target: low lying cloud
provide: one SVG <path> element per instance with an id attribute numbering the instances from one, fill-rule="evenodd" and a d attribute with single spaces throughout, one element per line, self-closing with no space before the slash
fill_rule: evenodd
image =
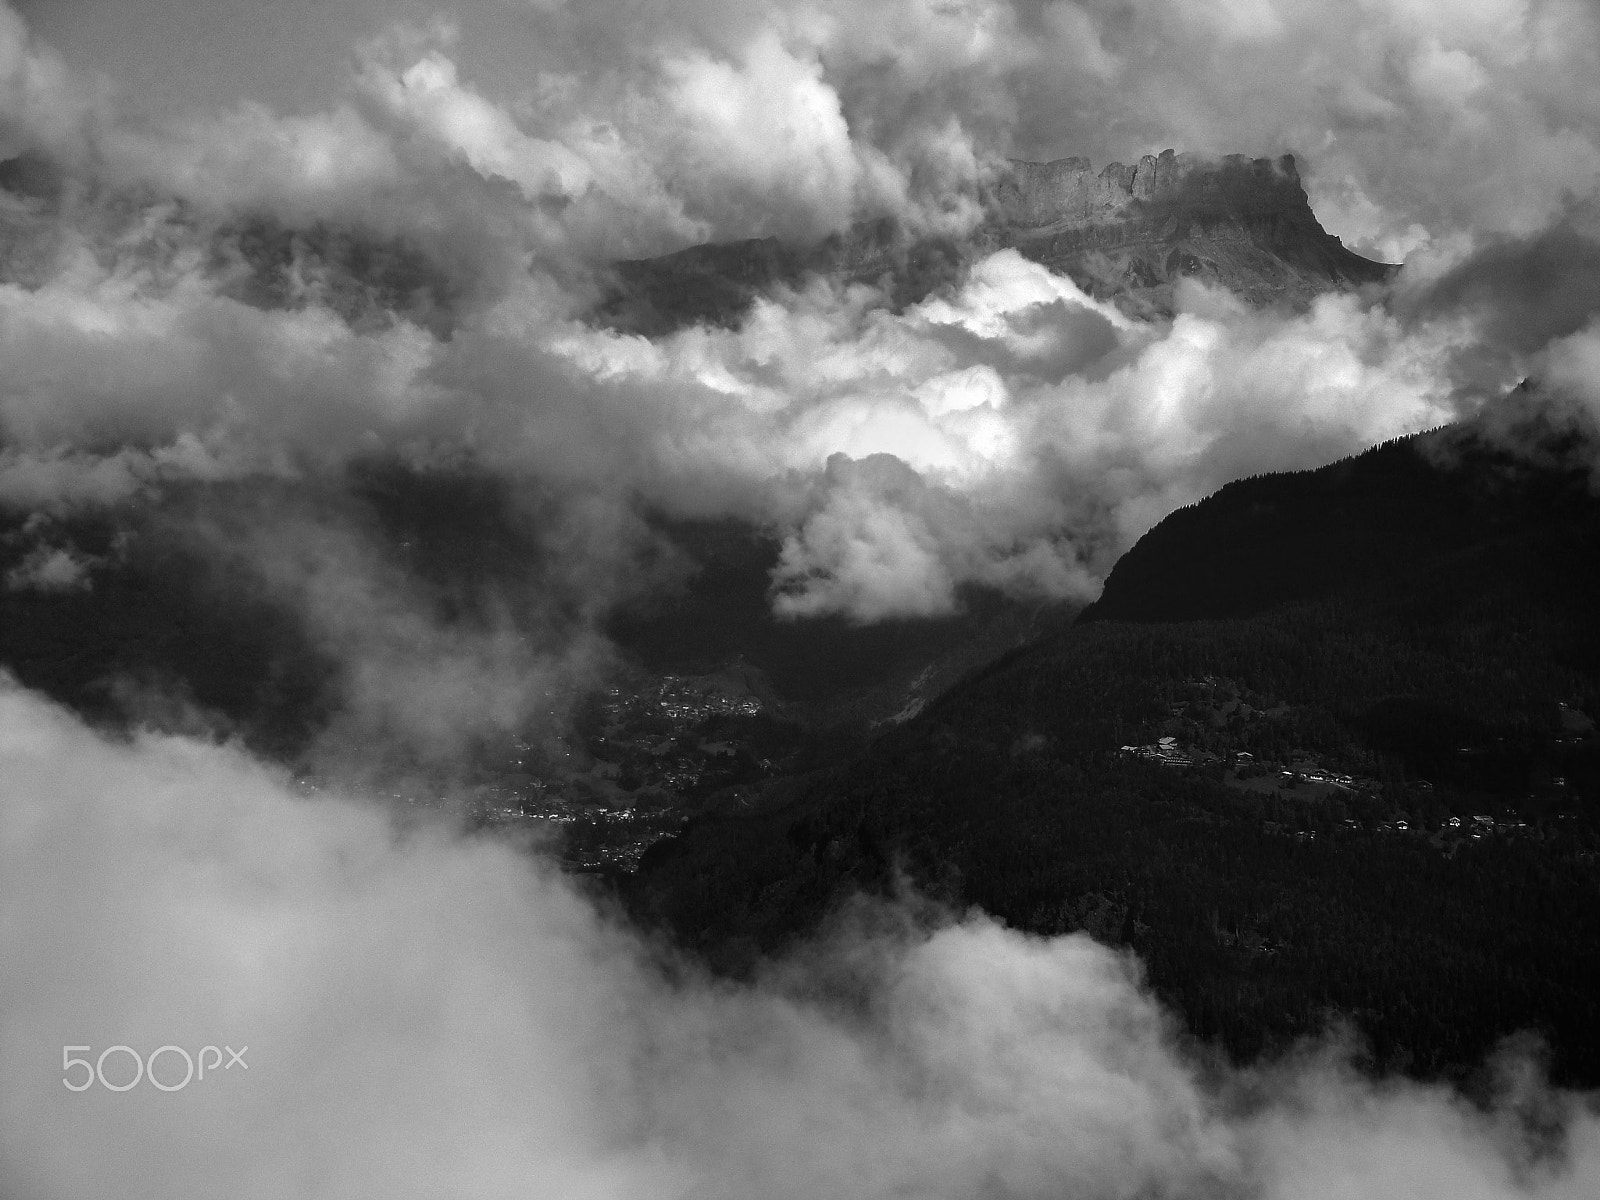
<path id="1" fill-rule="evenodd" d="M 746 987 L 706 981 L 625 931 L 537 857 L 332 794 L 298 796 L 277 771 L 234 749 L 153 734 L 113 743 L 9 683 L 0 686 L 0 1189 L 29 1196 L 974 1196 L 1217 1194 L 1307 1200 L 1374 1193 L 1451 1198 L 1592 1196 L 1600 1182 L 1600 1119 L 1591 1100 L 1550 1090 L 1514 1059 L 1495 1107 L 1479 1108 L 1441 1087 L 1363 1080 L 1332 1045 L 1242 1073 L 1203 1064 L 1145 989 L 1136 963 L 1083 937 L 1020 936 L 974 914 L 929 929 L 884 910 Z M 244 1066 L 217 1068 L 171 1092 L 144 1081 L 122 1093 L 62 1066 L 114 1047 L 242 1050 Z M 169 1050 L 154 1062 L 155 1079 L 176 1088 L 183 1057 Z M 119 1087 L 135 1076 L 127 1051 L 100 1062 Z"/>
<path id="2" fill-rule="evenodd" d="M 34 547 L 21 562 L 6 573 L 4 582 L 7 590 L 35 590 L 45 592 L 65 592 L 86 590 L 91 586 L 90 575 L 94 560 L 69 546 L 54 546 L 43 544 Z"/>
<path id="3" fill-rule="evenodd" d="M 1114 559 L 1162 515 L 1241 475 L 1319 464 L 1392 436 L 1437 424 L 1453 412 L 1451 383 L 1437 369 L 1455 331 L 1411 334 L 1381 308 L 1353 297 L 1326 297 L 1301 317 L 1252 313 L 1225 294 L 1185 284 L 1171 325 L 1144 327 L 1087 298 L 1070 282 L 1006 250 L 977 263 L 959 292 L 931 298 L 899 314 L 822 293 L 796 298 L 793 307 L 765 304 L 737 331 L 694 330 L 649 344 L 608 334 L 578 334 L 564 348 L 617 387 L 656 383 L 658 394 L 693 396 L 708 418 L 694 440 L 700 457 L 670 472 L 680 486 L 697 486 L 709 466 L 724 476 L 701 494 L 762 496 L 754 512 L 787 532 L 776 580 L 778 611 L 793 615 L 840 612 L 857 618 L 950 612 L 959 585 L 977 582 L 1024 595 L 1091 599 Z M 672 503 L 671 484 L 655 494 Z"/>
<path id="4" fill-rule="evenodd" d="M 360 332 L 325 306 L 263 310 L 233 298 L 183 250 L 150 268 L 142 241 L 111 266 L 64 273 L 39 289 L 0 288 L 0 333 L 11 365 L 0 407 L 10 446 L 0 464 L 0 493 L 36 505 L 121 497 L 172 479 L 294 478 L 329 473 L 360 454 L 466 455 L 508 478 L 538 481 L 586 505 L 646 505 L 676 515 L 739 517 L 779 532 L 786 546 L 775 580 L 778 610 L 788 616 L 840 612 L 859 620 L 950 612 L 960 585 L 979 582 L 1019 594 L 1090 599 L 1114 558 L 1165 513 L 1244 473 L 1313 465 L 1446 418 L 1451 399 L 1440 334 L 1405 330 L 1371 302 L 1330 296 L 1304 316 L 1254 315 L 1223 294 L 1187 287 L 1171 326 L 1140 326 L 1009 250 L 977 262 L 963 287 L 894 314 L 871 289 L 813 289 L 762 304 L 738 330 L 695 328 L 653 342 L 592 328 L 552 310 L 548 291 L 531 279 L 484 305 L 458 310 L 448 339 L 408 321 Z M 193 231 L 161 221 L 157 233 L 195 242 Z"/>

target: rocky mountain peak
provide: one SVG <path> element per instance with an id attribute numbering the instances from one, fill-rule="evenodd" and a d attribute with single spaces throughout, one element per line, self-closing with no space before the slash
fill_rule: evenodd
<path id="1" fill-rule="evenodd" d="M 617 284 L 601 315 L 609 323 L 651 334 L 700 321 L 735 320 L 757 295 L 777 284 L 797 284 L 809 273 L 882 286 L 896 305 L 907 304 L 959 279 L 967 262 L 1006 246 L 1074 280 L 1084 291 L 1141 318 L 1170 316 L 1177 281 L 1192 276 L 1223 286 L 1252 304 L 1303 306 L 1323 292 L 1383 282 L 1396 268 L 1362 258 L 1324 230 L 1312 210 L 1293 155 L 1270 158 L 1182 154 L 1170 149 L 1128 165 L 1114 161 L 1096 172 L 1088 158 L 1070 157 L 1047 162 L 1011 161 L 983 196 L 989 216 L 964 240 L 908 237 L 892 220 L 869 221 L 816 245 L 795 247 L 767 239 L 694 247 L 665 257 L 616 264 Z"/>
<path id="2" fill-rule="evenodd" d="M 1293 156 L 1253 160 L 1239 154 L 1217 159 L 1166 150 L 1159 155 L 1144 155 L 1134 166 L 1113 161 L 1096 174 L 1088 158 L 1072 157 L 1041 163 L 1013 159 L 995 188 L 994 202 L 1003 223 L 1016 228 L 1030 228 L 1061 223 L 1096 223 L 1125 219 L 1137 205 L 1162 203 L 1243 210 L 1309 208 Z"/>
<path id="3" fill-rule="evenodd" d="M 992 204 L 1000 242 L 1074 279 L 1087 292 L 1141 316 L 1161 316 L 1171 312 L 1173 286 L 1189 275 L 1218 283 L 1253 303 L 1303 305 L 1324 291 L 1383 281 L 1394 268 L 1356 256 L 1322 228 L 1311 208 L 1293 156 L 1253 159 L 1239 154 L 1215 158 L 1169 151 L 1145 156 L 1132 166 L 1113 162 L 1096 173 L 1087 158 L 1069 158 L 1043 163 L 1015 161 L 993 187 Z"/>

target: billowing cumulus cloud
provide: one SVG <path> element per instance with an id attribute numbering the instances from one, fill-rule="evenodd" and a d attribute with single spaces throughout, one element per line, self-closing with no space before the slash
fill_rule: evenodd
<path id="1" fill-rule="evenodd" d="M 425 468 L 465 462 L 549 503 L 550 528 L 620 531 L 551 541 L 559 593 L 525 653 L 526 622 L 482 618 L 469 647 L 440 631 L 437 679 L 469 678 L 497 661 L 542 682 L 552 661 L 599 661 L 591 631 L 651 549 L 639 515 L 739 518 L 773 535 L 772 609 L 786 619 L 837 613 L 856 621 L 949 613 L 972 584 L 1023 597 L 1091 599 L 1116 557 L 1164 514 L 1243 474 L 1313 465 L 1452 417 L 1536 369 L 1575 362 L 1591 311 L 1584 202 L 1596 187 L 1597 21 L 1589 7 L 1556 2 L 1131 5 L 900 1 L 867 7 L 814 0 L 737 6 L 688 0 L 667 5 L 528 6 L 517 73 L 473 40 L 474 5 L 448 19 L 375 31 L 325 103 L 288 114 L 255 102 L 222 103 L 162 121 L 124 119 L 107 84 L 87 82 L 7 9 L 0 27 L 0 98 L 9 152 L 27 153 L 6 191 L 0 301 L 0 503 L 22 513 L 154 499 L 185 482 L 330 483 L 353 463 L 385 456 Z M 1260 312 L 1192 281 L 1179 287 L 1170 321 L 1138 323 L 1011 251 L 976 256 L 948 286 L 898 311 L 874 285 L 813 282 L 762 299 L 736 328 L 694 327 L 649 340 L 588 324 L 611 262 L 719 237 L 817 238 L 877 215 L 948 235 L 976 222 L 984 183 L 1007 155 L 1092 154 L 1098 163 L 1171 144 L 1197 151 L 1299 152 L 1318 211 L 1372 253 L 1413 254 L 1393 296 L 1327 296 L 1303 312 Z M 274 592 L 296 598 L 359 680 L 420 632 L 353 638 L 338 633 L 332 567 L 349 567 L 348 596 L 412 595 L 411 582 L 335 506 L 273 514 L 239 544 L 285 547 L 274 522 L 338 553 L 262 553 Z M 371 698 L 376 725 L 425 726 L 430 712 L 474 711 L 496 729 L 532 707 L 488 685 L 480 702 L 397 705 L 388 682 L 350 690 Z M 1527 284 L 1563 263 L 1554 295 Z M 351 623 L 359 631 L 409 628 L 399 619 Z"/>
<path id="2" fill-rule="evenodd" d="M 1348 1069 L 1336 1047 L 1242 1073 L 1196 1062 L 1141 984 L 1136 964 L 1082 936 L 1031 939 L 975 915 L 930 926 L 889 909 L 843 924 L 792 964 L 775 964 L 762 983 L 734 987 L 668 967 L 659 953 L 608 919 L 537 860 L 491 840 L 458 838 L 442 827 L 397 824 L 380 807 L 331 794 L 296 796 L 284 777 L 231 748 L 151 735 L 111 743 L 9 682 L 0 690 L 0 1188 L 35 1197 L 1262 1195 L 1290 1200 L 1372 1194 L 1492 1199 L 1591 1195 L 1600 1178 L 1600 1124 L 1591 1103 L 1550 1090 L 1526 1061 L 1508 1058 L 1497 1101 L 1480 1108 L 1438 1086 L 1370 1083 Z M 94 1062 L 111 1046 L 242 1051 L 184 1085 L 183 1056 L 158 1055 L 146 1082 L 80 1091 L 82 1066 L 63 1071 L 63 1047 Z M 106 1055 L 101 1065 L 110 1083 L 135 1077 L 126 1051 Z"/>
<path id="3" fill-rule="evenodd" d="M 373 450 L 470 452 L 492 468 L 621 505 L 637 499 L 681 515 L 737 515 L 777 529 L 789 539 L 777 582 L 786 613 L 845 612 L 859 618 L 949 611 L 958 585 L 976 581 L 1031 594 L 1089 597 L 1116 554 L 1159 517 L 1241 473 L 1312 464 L 1442 419 L 1450 395 L 1428 370 L 1433 334 L 1405 335 L 1381 309 L 1332 297 L 1298 318 L 1256 317 L 1223 295 L 1192 288 L 1170 327 L 1139 326 L 1008 250 L 977 264 L 963 288 L 893 314 L 868 290 L 811 292 L 764 304 L 738 330 L 691 329 L 654 342 L 591 328 L 564 316 L 535 279 L 461 313 L 448 341 L 408 321 L 360 331 L 323 304 L 266 311 L 228 296 L 225 279 L 176 252 L 151 265 L 142 240 L 109 266 L 83 258 L 41 287 L 0 292 L 9 370 L 0 404 L 11 445 L 0 481 L 21 500 L 57 479 L 63 499 L 172 478 L 295 477 Z"/>
<path id="4" fill-rule="evenodd" d="M 473 40 L 474 5 L 464 4 L 452 54 L 467 65 L 465 73 L 411 39 L 394 39 L 369 62 L 350 101 L 365 128 L 344 127 L 352 154 L 321 160 L 340 171 L 373 162 L 362 143 L 395 119 L 483 171 L 584 204 L 653 205 L 658 234 L 722 235 L 838 227 L 853 201 L 884 207 L 910 194 L 931 218 L 1000 155 L 1090 154 L 1098 163 L 1176 144 L 1193 151 L 1274 154 L 1294 149 L 1312 166 L 1311 194 L 1326 221 L 1366 249 L 1393 257 L 1461 231 L 1530 234 L 1560 208 L 1563 192 L 1592 192 L 1600 166 L 1595 133 L 1600 38 L 1593 9 L 1579 0 L 1488 0 L 1484 3 L 1258 0 L 1235 4 L 1108 4 L 1079 0 L 978 0 L 954 5 L 905 0 L 867 6 L 812 0 L 743 5 L 681 0 L 667 5 L 528 6 L 520 16 L 523 44 L 515 72 Z M 326 144 L 330 127 L 311 122 L 289 139 Z M 471 83 L 473 64 L 481 64 L 485 84 Z"/>

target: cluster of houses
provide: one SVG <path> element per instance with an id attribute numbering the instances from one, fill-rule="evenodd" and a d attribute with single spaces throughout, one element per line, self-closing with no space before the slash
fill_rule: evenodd
<path id="1" fill-rule="evenodd" d="M 1192 754 L 1180 745 L 1175 737 L 1167 736 L 1159 739 L 1157 743 L 1146 745 L 1122 745 L 1119 752 L 1129 757 L 1155 762 L 1165 766 L 1176 768 L 1185 768 L 1193 766 L 1196 760 Z"/>
<path id="2" fill-rule="evenodd" d="M 714 678 L 666 675 L 627 686 L 610 685 L 597 699 L 603 727 L 583 746 L 559 737 L 519 737 L 512 742 L 515 764 L 486 778 L 474 791 L 476 819 L 484 826 L 514 828 L 562 827 L 562 862 L 574 870 L 633 869 L 644 850 L 680 824 L 684 816 L 676 807 L 677 798 L 699 786 L 710 771 L 725 770 L 747 749 L 733 729 L 708 732 L 704 723 L 715 717 L 756 717 L 765 710 L 762 701 L 739 685 Z M 750 752 L 746 759 L 764 772 L 775 769 L 771 759 Z M 302 782 L 302 791 L 315 792 L 318 783 L 309 777 Z M 412 802 L 443 803 L 429 798 Z"/>
<path id="3" fill-rule="evenodd" d="M 1476 839 L 1499 832 L 1510 832 L 1528 829 L 1528 822 L 1521 820 L 1497 820 L 1490 815 L 1478 814 L 1464 818 L 1453 815 L 1444 822 L 1445 829 L 1464 832 Z"/>
<path id="4" fill-rule="evenodd" d="M 677 726 L 686 727 L 695 725 L 715 715 L 757 716 L 763 711 L 762 701 L 753 696 L 732 694 L 719 688 L 676 675 L 665 675 L 655 685 L 627 697 L 618 686 L 607 688 L 602 710 L 607 717 L 614 719 L 642 710 L 665 717 Z"/>
<path id="5" fill-rule="evenodd" d="M 1195 743 L 1236 746 L 1249 740 L 1256 722 L 1292 712 L 1284 702 L 1240 688 L 1232 679 L 1207 675 L 1184 680 L 1177 698 L 1168 703 L 1161 737 L 1148 744 L 1120 746 L 1122 756 L 1177 770 L 1226 763 L 1225 783 L 1232 788 L 1317 803 L 1344 797 L 1369 814 L 1367 823 L 1343 815 L 1342 805 L 1333 809 L 1345 829 L 1370 828 L 1380 833 L 1426 835 L 1443 848 L 1465 840 L 1517 834 L 1527 830 L 1528 822 L 1482 814 L 1449 817 L 1435 824 L 1431 814 L 1426 822 L 1395 813 L 1381 798 L 1402 799 L 1377 779 L 1324 768 L 1308 750 L 1287 750 L 1287 761 L 1260 760 L 1248 750 L 1233 750 L 1220 758 Z M 1575 703 L 1560 703 L 1558 745 L 1588 741 L 1596 735 L 1596 722 Z M 1403 789 L 1429 813 L 1438 814 L 1438 806 L 1430 802 L 1435 789 L 1428 780 L 1412 779 Z M 1568 790 L 1568 778 L 1558 774 L 1549 781 L 1558 794 Z M 1390 818 L 1370 824 L 1374 804 L 1390 811 Z M 1305 841 L 1316 836 L 1313 831 L 1302 830 L 1293 835 Z M 1463 746 L 1462 755 L 1482 753 L 1482 748 Z"/>
<path id="6" fill-rule="evenodd" d="M 1324 769 L 1318 766 L 1305 764 L 1293 764 L 1279 770 L 1279 778 L 1286 781 L 1292 780 L 1297 784 L 1325 784 L 1349 792 L 1364 787 L 1376 787 L 1375 781 L 1360 780 L 1350 775 Z M 1254 760 L 1249 754 L 1242 754 L 1247 763 L 1236 763 L 1236 765 L 1246 765 Z"/>

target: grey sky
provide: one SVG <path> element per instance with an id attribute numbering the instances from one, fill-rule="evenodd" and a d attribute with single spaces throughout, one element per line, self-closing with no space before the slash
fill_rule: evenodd
<path id="1" fill-rule="evenodd" d="M 14 5 L 37 36 L 55 48 L 73 67 L 101 72 L 117 82 L 125 106 L 159 117 L 250 99 L 293 114 L 323 107 L 342 88 L 353 47 L 399 22 L 423 23 L 440 13 L 457 21 L 463 34 L 455 52 L 481 84 L 492 84 L 496 75 L 514 75 L 519 43 L 528 37 L 514 0 L 467 0 L 446 6 L 427 0 L 15 0 Z"/>

